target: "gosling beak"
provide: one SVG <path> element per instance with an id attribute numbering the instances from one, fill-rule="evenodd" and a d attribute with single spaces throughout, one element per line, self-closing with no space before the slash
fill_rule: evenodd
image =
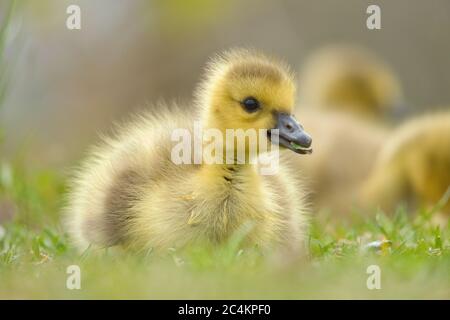
<path id="1" fill-rule="evenodd" d="M 273 129 L 278 129 L 278 134 L 273 130 L 269 130 L 268 133 L 269 139 L 274 143 L 278 140 L 279 145 L 280 145 L 297 153 L 302 154 L 308 154 L 312 153 L 311 145 L 312 141 L 311 137 L 305 132 L 303 128 L 292 115 L 285 113 L 276 113 L 277 121 L 277 126 Z M 277 137 L 277 135 L 279 139 L 273 139 Z"/>

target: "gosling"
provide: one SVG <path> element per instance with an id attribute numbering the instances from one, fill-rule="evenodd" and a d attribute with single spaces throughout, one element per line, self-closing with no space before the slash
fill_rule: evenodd
<path id="1" fill-rule="evenodd" d="M 444 196 L 450 189 L 450 111 L 441 111 L 432 114 L 420 116 L 409 120 L 393 132 L 390 140 L 381 150 L 374 167 L 362 190 L 362 198 L 366 205 L 371 205 L 379 207 L 388 212 L 394 210 L 399 203 L 404 203 L 412 209 L 420 207 L 431 208 L 437 205 L 440 200 L 444 200 L 436 210 L 439 214 L 448 218 L 450 214 L 450 200 Z"/>
<path id="2" fill-rule="evenodd" d="M 341 219 L 348 216 L 359 199 L 358 194 L 368 177 L 384 142 L 390 139 L 389 130 L 372 122 L 365 121 L 350 115 L 338 112 L 300 112 L 296 114 L 314 138 L 316 147 L 311 157 L 292 157 L 291 161 L 297 168 L 296 172 L 308 191 L 308 199 L 313 209 L 325 214 L 327 218 L 330 213 L 332 218 Z"/>
<path id="3" fill-rule="evenodd" d="M 362 119 L 375 121 L 396 120 L 403 117 L 406 111 L 401 85 L 395 74 L 389 66 L 371 52 L 363 48 L 349 45 L 326 46 L 312 54 L 303 67 L 302 76 L 300 80 L 300 101 L 302 105 L 308 105 L 315 109 L 323 111 L 337 111 L 351 114 Z"/>
<path id="4" fill-rule="evenodd" d="M 287 148 L 299 154 L 311 153 L 311 139 L 292 115 L 296 89 L 292 74 L 287 66 L 283 63 L 251 50 L 235 49 L 214 57 L 207 66 L 204 79 L 197 88 L 192 108 L 164 104 L 156 111 L 146 113 L 120 128 L 114 137 L 107 137 L 95 148 L 76 173 L 73 181 L 65 214 L 69 236 L 79 249 L 119 246 L 129 250 L 163 250 L 199 244 L 218 245 L 225 242 L 238 231 L 247 228 L 243 245 L 268 250 L 278 249 L 301 254 L 307 225 L 307 217 L 301 184 L 281 159 L 277 175 L 264 175 L 260 173 L 259 164 L 246 159 L 243 164 L 234 157 L 231 162 L 224 155 L 223 164 L 186 164 L 178 165 L 171 161 L 171 151 L 174 145 L 171 136 L 174 129 L 189 128 L 189 132 L 193 134 L 193 122 L 198 120 L 203 128 L 217 128 L 223 137 L 227 129 L 267 129 L 269 140 L 279 141 L 281 154 Z M 257 156 L 261 156 L 262 152 L 258 147 Z M 246 154 L 250 154 L 246 143 Z"/>
<path id="5" fill-rule="evenodd" d="M 388 66 L 370 52 L 359 47 L 346 45 L 324 47 L 311 55 L 305 64 L 300 81 L 299 107 L 296 114 L 315 138 L 317 147 L 311 159 L 297 157 L 293 159 L 303 181 L 307 181 L 307 186 L 310 191 L 311 202 L 319 211 L 332 212 L 334 217 L 340 219 L 348 214 L 359 200 L 358 195 L 374 164 L 378 153 L 389 137 L 390 129 L 386 122 L 396 122 L 406 111 L 400 82 Z"/>

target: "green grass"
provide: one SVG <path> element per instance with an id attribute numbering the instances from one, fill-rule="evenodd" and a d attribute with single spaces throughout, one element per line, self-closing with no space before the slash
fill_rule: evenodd
<path id="1" fill-rule="evenodd" d="M 12 166 L 4 161 L 0 167 L 0 207 L 15 211 L 14 218 L 2 224 L 0 232 L 0 298 L 207 298 L 253 298 L 257 299 L 340 298 L 450 298 L 450 253 L 449 228 L 439 229 L 430 222 L 431 213 L 424 211 L 414 217 L 401 210 L 390 218 L 380 213 L 373 219 L 363 219 L 364 213 L 352 219 L 351 223 L 313 223 L 309 243 L 309 257 L 296 262 L 263 259 L 257 252 L 239 250 L 239 235 L 222 247 L 212 250 L 197 248 L 183 252 L 169 251 L 165 254 L 157 256 L 150 252 L 144 255 L 136 255 L 105 250 L 101 255 L 79 254 L 71 247 L 59 224 L 59 211 L 64 190 L 64 182 L 59 175 L 49 171 L 30 172 L 22 169 L 23 165 Z M 366 268 L 372 264 L 380 265 L 381 273 L 381 290 L 368 290 L 366 286 Z M 81 267 L 81 290 L 66 289 L 67 267 L 74 264 Z M 365 244 L 375 240 L 390 240 L 391 244 L 378 249 L 366 249 Z"/>

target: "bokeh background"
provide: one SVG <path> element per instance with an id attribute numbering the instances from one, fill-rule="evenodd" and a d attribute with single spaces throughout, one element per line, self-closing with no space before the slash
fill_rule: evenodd
<path id="1" fill-rule="evenodd" d="M 127 0 L 45 0 L 35 1 L 19 0 L 8 34 L 6 49 L 6 65 L 10 71 L 8 94 L 0 114 L 0 127 L 4 128 L 4 143 L 0 145 L 2 155 L 11 156 L 19 154 L 28 160 L 27 165 L 60 168 L 75 162 L 83 156 L 85 148 L 95 140 L 97 134 L 108 129 L 113 121 L 122 119 L 130 112 L 159 99 L 189 101 L 205 62 L 212 54 L 234 46 L 250 46 L 281 57 L 298 70 L 309 54 L 325 45 L 332 44 L 359 44 L 371 50 L 390 65 L 402 82 L 406 101 L 412 113 L 441 107 L 450 103 L 450 0 L 417 0 L 375 1 L 353 0 L 342 1 L 328 0 L 314 1 L 292 0 L 273 1 L 265 0 L 228 1 L 216 0 L 168 0 L 162 1 Z M 366 29 L 366 7 L 375 3 L 381 7 L 382 29 L 373 31 Z M 65 25 L 67 16 L 66 9 L 71 3 L 81 6 L 82 30 L 68 30 Z M 0 0 L 0 19 L 4 19 L 9 0 Z"/>

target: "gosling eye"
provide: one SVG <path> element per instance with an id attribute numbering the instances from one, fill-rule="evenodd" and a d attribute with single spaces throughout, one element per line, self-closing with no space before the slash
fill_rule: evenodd
<path id="1" fill-rule="evenodd" d="M 259 101 L 255 98 L 251 97 L 246 97 L 241 103 L 241 104 L 245 110 L 246 111 L 250 113 L 257 111 L 259 108 L 260 110 L 260 105 Z"/>

